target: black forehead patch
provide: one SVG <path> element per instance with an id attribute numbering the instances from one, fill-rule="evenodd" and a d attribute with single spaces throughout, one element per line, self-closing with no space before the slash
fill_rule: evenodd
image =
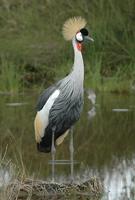
<path id="1" fill-rule="evenodd" d="M 88 30 L 85 28 L 83 28 L 79 31 L 83 34 L 81 35 L 88 36 Z"/>

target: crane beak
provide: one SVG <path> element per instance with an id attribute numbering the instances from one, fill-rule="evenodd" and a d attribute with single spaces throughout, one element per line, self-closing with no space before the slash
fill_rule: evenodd
<path id="1" fill-rule="evenodd" d="M 89 36 L 85 36 L 85 38 L 86 40 L 94 42 L 94 39 L 93 38 Z"/>

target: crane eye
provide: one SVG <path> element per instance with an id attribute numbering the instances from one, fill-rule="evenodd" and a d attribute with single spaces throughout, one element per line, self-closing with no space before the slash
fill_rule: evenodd
<path id="1" fill-rule="evenodd" d="M 81 32 L 78 32 L 76 35 L 76 40 L 80 42 L 84 41 L 83 40 L 83 37 Z"/>

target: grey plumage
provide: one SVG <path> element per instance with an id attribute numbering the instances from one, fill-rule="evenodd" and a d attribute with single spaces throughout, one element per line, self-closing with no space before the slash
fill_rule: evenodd
<path id="1" fill-rule="evenodd" d="M 44 93 L 42 94 L 38 103 L 38 110 L 42 109 L 42 108 L 49 97 L 56 89 L 60 89 L 60 94 L 54 103 L 49 113 L 49 123 L 45 130 L 44 135 L 40 144 L 40 146 L 38 145 L 39 150 L 41 151 L 50 152 L 51 148 L 52 140 L 52 129 L 54 126 L 55 130 L 55 140 L 69 129 L 79 118 L 82 110 L 83 104 L 83 90 L 78 88 L 78 84 L 73 81 L 73 77 L 72 73 L 66 77 L 62 80 L 57 83 L 53 86 L 44 91 Z"/>

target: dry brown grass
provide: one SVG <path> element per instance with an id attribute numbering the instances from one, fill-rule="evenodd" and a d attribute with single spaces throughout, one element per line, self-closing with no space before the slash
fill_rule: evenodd
<path id="1" fill-rule="evenodd" d="M 91 178 L 87 181 L 79 184 L 59 183 L 55 183 L 47 182 L 40 180 L 24 179 L 26 180 L 16 180 L 7 186 L 5 190 L 6 198 L 6 199 L 11 200 L 15 199 L 22 200 L 26 199 L 29 200 L 38 200 L 45 199 L 43 200 L 58 199 L 99 199 L 103 192 L 103 187 L 99 179 L 95 177 L 94 177 L 92 178 Z"/>

